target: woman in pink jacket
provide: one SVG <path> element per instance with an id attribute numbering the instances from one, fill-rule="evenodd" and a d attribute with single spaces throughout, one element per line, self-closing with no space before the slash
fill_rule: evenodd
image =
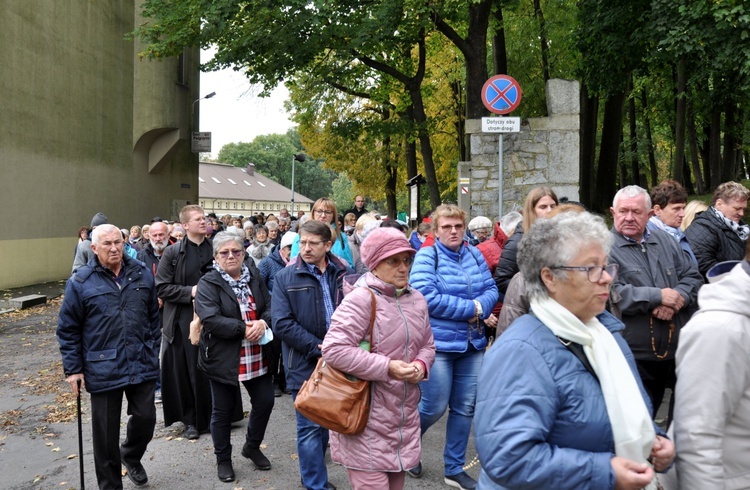
<path id="1" fill-rule="evenodd" d="M 404 487 L 405 471 L 419 464 L 421 453 L 419 403 L 420 395 L 418 383 L 426 378 L 436 355 L 426 302 L 422 294 L 408 286 L 409 271 L 415 252 L 402 232 L 394 228 L 378 228 L 369 234 L 360 247 L 361 258 L 370 271 L 358 279 L 354 285 L 345 285 L 346 296 L 334 313 L 322 347 L 323 357 L 331 366 L 362 379 L 373 380 L 370 415 L 364 432 L 354 437 L 331 432 L 331 453 L 333 461 L 346 466 L 352 489 L 400 489 Z M 367 340 L 371 312 L 372 296 L 366 287 L 375 293 L 376 313 L 370 352 L 360 347 L 360 341 Z"/>

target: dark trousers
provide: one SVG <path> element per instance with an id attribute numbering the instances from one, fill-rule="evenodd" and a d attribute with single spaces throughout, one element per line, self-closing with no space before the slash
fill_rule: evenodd
<path id="1" fill-rule="evenodd" d="M 286 385 L 282 356 L 282 342 L 279 336 L 275 335 L 273 340 L 267 345 L 267 349 L 264 349 L 264 356 L 267 352 L 269 361 L 269 371 L 273 377 L 274 382 L 281 390 L 285 389 Z"/>
<path id="2" fill-rule="evenodd" d="M 210 380 L 213 406 L 210 428 L 217 462 L 231 461 L 232 448 L 230 440 L 230 433 L 232 415 L 241 395 L 236 385 L 225 384 Z M 251 409 L 247 426 L 246 443 L 250 448 L 259 448 L 264 436 L 274 404 L 274 394 L 271 374 L 267 374 L 242 382 L 251 399 Z"/>
<path id="3" fill-rule="evenodd" d="M 154 400 L 155 380 L 104 392 L 91 394 L 91 407 L 93 452 L 98 485 L 101 490 L 122 489 L 121 459 L 132 465 L 139 463 L 147 448 L 148 444 L 152 439 L 156 422 L 156 411 Z M 128 400 L 127 414 L 130 416 L 127 425 L 125 442 L 119 445 L 123 392 Z"/>
<path id="4" fill-rule="evenodd" d="M 676 383 L 675 364 L 675 359 L 670 360 L 656 361 L 645 361 L 637 360 L 636 365 L 645 389 L 651 401 L 652 407 L 652 418 L 655 418 L 658 411 L 662 403 L 666 389 L 669 388 L 674 392 Z M 672 394 L 669 407 L 668 420 L 671 421 L 673 409 L 674 394 Z"/>

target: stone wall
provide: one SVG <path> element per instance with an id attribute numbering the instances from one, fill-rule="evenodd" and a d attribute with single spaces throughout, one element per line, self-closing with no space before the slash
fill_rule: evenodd
<path id="1" fill-rule="evenodd" d="M 521 132 L 503 134 L 503 200 L 502 214 L 522 207 L 525 196 L 529 190 L 537 186 L 544 185 L 552 187 L 559 197 L 565 196 L 572 200 L 579 200 L 579 82 L 574 80 L 563 80 L 555 79 L 548 82 L 546 90 L 549 117 L 522 119 Z M 482 215 L 495 219 L 499 216 L 498 145 L 499 133 L 483 133 L 481 120 L 467 120 L 466 130 L 471 142 L 471 161 L 459 163 L 459 175 L 467 169 L 470 176 L 471 217 Z"/>

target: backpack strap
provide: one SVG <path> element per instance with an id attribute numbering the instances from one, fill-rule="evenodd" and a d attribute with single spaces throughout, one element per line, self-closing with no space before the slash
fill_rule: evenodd
<path id="1" fill-rule="evenodd" d="M 584 366 L 589 373 L 599 382 L 598 376 L 596 374 L 590 362 L 586 356 L 583 349 L 583 345 L 570 341 L 566 340 L 558 336 L 558 340 L 572 353 L 577 357 Z"/>

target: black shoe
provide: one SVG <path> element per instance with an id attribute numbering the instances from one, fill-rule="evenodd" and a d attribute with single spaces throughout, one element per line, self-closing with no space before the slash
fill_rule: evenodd
<path id="1" fill-rule="evenodd" d="M 251 460 L 256 468 L 257 469 L 263 471 L 270 470 L 272 466 L 270 462 L 267 457 L 263 454 L 259 448 L 251 448 L 245 443 L 241 452 L 242 456 Z"/>
<path id="2" fill-rule="evenodd" d="M 477 482 L 467 474 L 463 471 L 455 475 L 447 476 L 444 477 L 444 481 L 447 485 L 464 490 L 473 490 L 477 488 Z"/>
<path id="3" fill-rule="evenodd" d="M 235 473 L 234 473 L 231 461 L 225 461 L 217 463 L 217 472 L 219 480 L 223 482 L 231 482 L 235 480 Z"/>
<path id="4" fill-rule="evenodd" d="M 132 482 L 137 486 L 143 486 L 148 482 L 148 478 L 144 468 L 140 462 L 133 465 L 128 464 L 125 460 L 121 460 L 121 461 L 127 472 L 127 475 Z"/>
<path id="5" fill-rule="evenodd" d="M 407 471 L 408 475 L 414 478 L 421 478 L 423 475 L 423 470 L 421 460 L 418 465 L 415 467 L 408 470 Z"/>
<path id="6" fill-rule="evenodd" d="M 189 440 L 195 440 L 199 439 L 200 435 L 199 432 L 196 427 L 192 425 L 188 425 L 185 430 L 184 433 L 185 438 Z"/>
<path id="7" fill-rule="evenodd" d="M 282 396 L 282 392 L 281 388 L 277 385 L 274 385 L 274 397 L 278 397 L 277 398 Z"/>
<path id="8" fill-rule="evenodd" d="M 292 394 L 292 392 L 291 390 L 287 388 L 283 388 L 282 391 L 283 394 L 290 395 Z"/>

